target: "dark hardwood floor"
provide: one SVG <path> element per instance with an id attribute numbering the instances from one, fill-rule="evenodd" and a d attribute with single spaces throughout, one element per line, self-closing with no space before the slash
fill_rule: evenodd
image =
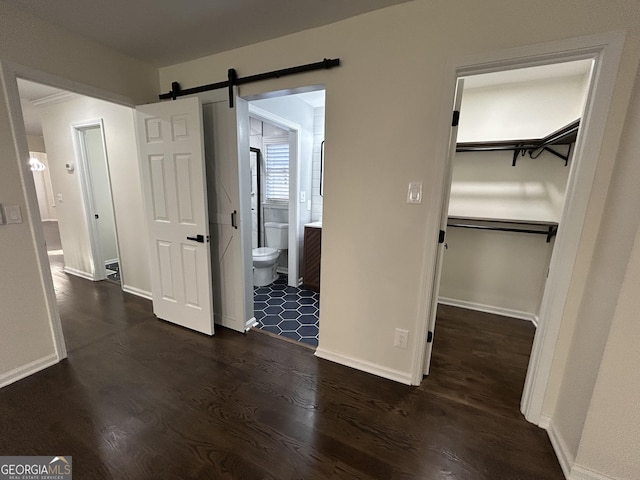
<path id="1" fill-rule="evenodd" d="M 545 432 L 522 419 L 518 407 L 533 331 L 529 323 L 443 307 L 439 314 L 431 375 L 418 387 L 409 387 L 316 358 L 311 349 L 252 331 L 245 336 L 219 327 L 212 339 L 154 319 L 150 302 L 122 292 L 117 285 L 107 282 L 92 283 L 60 272 L 61 259 L 53 256 L 54 276 L 69 356 L 64 362 L 0 390 L 0 455 L 72 455 L 76 479 L 450 479 L 471 480 L 522 479 L 539 480 L 564 478 Z"/>

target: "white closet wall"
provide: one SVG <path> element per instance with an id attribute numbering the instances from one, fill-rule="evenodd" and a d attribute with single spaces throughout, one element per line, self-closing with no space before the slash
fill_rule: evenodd
<path id="1" fill-rule="evenodd" d="M 554 242 L 547 242 L 545 235 L 469 229 L 449 227 L 440 288 L 440 302 L 536 321 L 543 292 Z M 516 166 L 512 166 L 513 151 L 493 152 L 458 152 L 454 160 L 449 212 L 450 217 L 537 222 L 560 222 L 570 167 L 561 159 L 546 151 L 536 159 L 518 155 Z M 542 79 L 497 86 L 485 86 L 464 89 L 458 142 L 477 142 L 541 138 L 580 118 L 588 86 L 586 74 L 551 79 Z M 565 153 L 567 146 L 556 146 L 557 151 Z"/>

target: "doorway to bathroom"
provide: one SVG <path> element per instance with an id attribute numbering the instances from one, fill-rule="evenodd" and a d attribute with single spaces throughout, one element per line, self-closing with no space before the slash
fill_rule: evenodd
<path id="1" fill-rule="evenodd" d="M 319 281 L 320 241 L 314 238 L 321 235 L 322 223 L 322 170 L 324 131 L 324 89 L 312 92 L 288 95 L 249 102 L 251 182 L 251 213 L 254 315 L 256 329 L 314 347 L 318 346 L 319 316 Z M 316 271 L 309 266 L 311 261 L 318 265 Z"/>

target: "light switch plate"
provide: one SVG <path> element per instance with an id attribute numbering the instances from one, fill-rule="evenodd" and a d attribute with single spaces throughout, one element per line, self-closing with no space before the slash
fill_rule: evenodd
<path id="1" fill-rule="evenodd" d="M 407 202 L 409 204 L 421 204 L 422 200 L 422 189 L 423 187 L 422 182 L 411 182 L 408 187 Z"/>
<path id="2" fill-rule="evenodd" d="M 5 206 L 4 211 L 7 224 L 19 224 L 23 222 L 20 206 L 15 205 L 13 206 Z"/>

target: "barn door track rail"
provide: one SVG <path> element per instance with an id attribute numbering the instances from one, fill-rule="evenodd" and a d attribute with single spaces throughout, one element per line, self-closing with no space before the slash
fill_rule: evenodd
<path id="1" fill-rule="evenodd" d="M 233 87 L 254 82 L 317 70 L 326 69 L 330 69 L 340 65 L 340 59 L 325 59 L 322 61 L 273 71 L 239 78 L 236 71 L 233 67 L 228 70 L 228 77 L 226 81 L 219 82 L 183 90 L 178 82 L 172 82 L 170 92 L 158 95 L 160 100 L 175 99 L 182 96 L 190 95 L 223 88 L 228 88 L 229 92 L 229 104 L 230 108 L 234 108 L 233 91 Z"/>

